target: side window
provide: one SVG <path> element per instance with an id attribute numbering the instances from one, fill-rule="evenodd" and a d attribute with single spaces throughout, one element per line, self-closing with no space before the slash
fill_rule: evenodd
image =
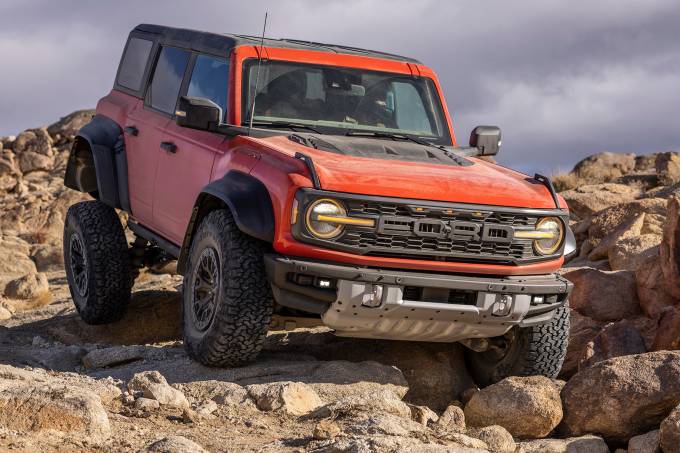
<path id="1" fill-rule="evenodd" d="M 121 64 L 117 80 L 117 84 L 134 91 L 139 91 L 142 85 L 144 73 L 149 55 L 153 45 L 153 41 L 139 38 L 131 38 L 128 43 Z"/>
<path id="2" fill-rule="evenodd" d="M 158 58 L 153 77 L 146 94 L 146 103 L 155 109 L 171 114 L 174 114 L 177 101 L 183 77 L 188 61 L 190 55 L 188 51 L 170 47 L 163 47 Z"/>
<path id="3" fill-rule="evenodd" d="M 224 123 L 226 119 L 229 69 L 228 63 L 226 60 L 203 55 L 198 55 L 195 62 L 187 92 L 187 96 L 192 97 L 203 98 L 211 100 L 221 108 L 221 122 Z"/>

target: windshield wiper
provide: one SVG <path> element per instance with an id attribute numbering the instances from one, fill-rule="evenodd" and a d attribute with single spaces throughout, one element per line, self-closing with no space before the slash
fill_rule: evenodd
<path id="1" fill-rule="evenodd" d="M 324 133 L 312 126 L 304 124 L 291 122 L 273 121 L 275 122 L 267 121 L 253 121 L 253 126 L 259 126 L 261 127 L 278 129 L 283 128 L 288 128 L 294 131 L 297 129 L 303 129 L 311 131 L 321 135 Z"/>
<path id="2" fill-rule="evenodd" d="M 445 146 L 436 144 L 428 141 L 420 139 L 408 134 L 390 133 L 375 131 L 354 131 L 350 130 L 344 135 L 349 136 L 366 136 L 396 140 L 408 140 L 420 145 L 437 148 L 445 154 L 445 155 L 459 164 L 463 164 L 464 160 L 462 157 L 448 150 Z"/>

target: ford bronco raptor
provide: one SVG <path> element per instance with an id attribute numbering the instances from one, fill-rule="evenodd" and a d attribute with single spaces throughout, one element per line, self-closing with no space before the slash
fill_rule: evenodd
<path id="1" fill-rule="evenodd" d="M 543 175 L 531 177 L 502 167 L 483 158 L 497 153 L 502 139 L 498 127 L 480 126 L 472 132 L 468 148 L 458 145 L 436 73 L 416 60 L 390 54 L 322 43 L 209 33 L 154 25 L 138 25 L 129 35 L 111 93 L 99 101 L 94 119 L 79 131 L 69 156 L 64 185 L 89 194 L 95 199 L 70 206 L 64 228 L 65 269 L 75 306 L 85 323 L 100 324 L 120 320 L 130 300 L 132 286 L 139 269 L 176 259 L 178 272 L 183 276 L 183 340 L 190 357 L 210 366 L 237 366 L 257 358 L 272 320 L 316 320 L 343 336 L 381 339 L 463 343 L 470 369 L 482 386 L 510 375 L 557 375 L 564 359 L 569 327 L 567 300 L 572 285 L 556 273 L 575 246 L 566 204 Z M 136 239 L 128 244 L 121 216 Z"/>

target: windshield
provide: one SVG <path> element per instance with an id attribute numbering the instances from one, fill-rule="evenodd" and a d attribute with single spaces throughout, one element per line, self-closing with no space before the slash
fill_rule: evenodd
<path id="1" fill-rule="evenodd" d="M 371 133 L 404 134 L 421 137 L 433 143 L 444 145 L 452 145 L 439 97 L 431 79 L 400 74 L 291 62 L 261 61 L 253 122 L 258 123 L 292 123 L 320 128 L 337 129 L 329 133 L 343 134 L 351 131 Z M 244 74 L 242 113 L 243 123 L 247 125 L 250 116 L 258 68 L 257 59 L 249 59 L 244 64 Z"/>

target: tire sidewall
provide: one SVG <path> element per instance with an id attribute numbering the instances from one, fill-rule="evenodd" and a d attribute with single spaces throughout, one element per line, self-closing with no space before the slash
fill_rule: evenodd
<path id="1" fill-rule="evenodd" d="M 224 308 L 225 278 L 224 274 L 226 253 L 225 246 L 210 224 L 201 227 L 197 240 L 192 244 L 187 271 L 184 277 L 183 290 L 182 319 L 185 344 L 191 349 L 199 351 L 204 343 L 213 340 L 213 333 L 216 322 L 219 322 L 220 313 Z M 193 280 L 202 252 L 209 247 L 213 248 L 217 254 L 218 266 L 219 287 L 216 295 L 217 299 L 215 310 L 210 323 L 206 330 L 202 331 L 196 328 L 193 319 Z"/>
<path id="2" fill-rule="evenodd" d="M 90 245 L 87 241 L 86 235 L 83 232 L 74 211 L 69 211 L 65 223 L 63 239 L 64 257 L 65 270 L 70 292 L 77 311 L 84 318 L 89 318 L 88 296 L 94 293 L 94 277 L 92 269 L 92 258 L 88 253 Z M 73 235 L 77 235 L 83 246 L 83 253 L 85 257 L 86 264 L 85 269 L 88 281 L 87 293 L 84 297 L 79 293 L 71 267 L 71 241 Z"/>

